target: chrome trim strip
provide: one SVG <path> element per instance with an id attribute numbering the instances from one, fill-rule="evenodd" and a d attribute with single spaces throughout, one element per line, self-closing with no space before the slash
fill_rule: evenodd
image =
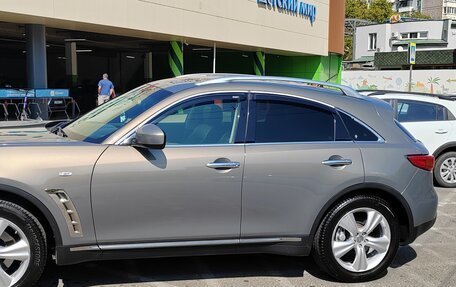
<path id="1" fill-rule="evenodd" d="M 70 250 L 71 252 L 88 251 L 100 251 L 100 250 L 99 246 L 95 245 L 91 245 L 93 246 L 85 246 L 75 247 L 71 247 Z"/>
<path id="2" fill-rule="evenodd" d="M 247 143 L 244 145 L 249 146 L 253 146 L 272 145 L 292 145 L 301 144 L 305 145 L 320 144 L 329 144 L 348 143 L 354 143 L 354 141 L 313 141 L 315 142 L 310 141 L 308 142 L 275 142 L 255 143 Z"/>
<path id="3" fill-rule="evenodd" d="M 270 238 L 250 239 L 241 239 L 240 242 L 242 244 L 246 244 L 265 243 L 269 243 L 288 242 L 302 242 L 302 238 L 296 237 L 287 237 L 285 238 Z"/>
<path id="4" fill-rule="evenodd" d="M 233 239 L 231 240 L 219 240 L 197 241 L 171 242 L 146 243 L 130 244 L 115 244 L 109 245 L 100 244 L 99 246 L 101 250 L 119 250 L 142 249 L 158 248 L 175 247 L 189 247 L 194 246 L 217 245 L 230 245 L 239 244 L 239 239 Z"/>
<path id="5" fill-rule="evenodd" d="M 187 100 L 201 96 L 205 95 L 224 94 L 224 95 L 228 94 L 243 93 L 247 94 L 250 92 L 245 90 L 243 91 L 236 90 L 234 91 L 218 90 L 220 91 L 215 91 L 205 92 L 194 94 L 191 95 L 178 100 L 167 106 L 159 110 L 152 115 L 150 116 L 141 123 L 128 132 L 113 144 L 116 145 L 121 145 L 126 141 L 128 141 L 131 136 L 135 133 L 137 129 L 143 126 L 155 117 L 169 108 L 173 106 L 181 103 Z"/>
<path id="6" fill-rule="evenodd" d="M 205 246 L 228 245 L 244 244 L 267 243 L 294 242 L 302 242 L 302 238 L 296 237 L 279 237 L 275 238 L 262 238 L 240 239 L 214 240 L 189 241 L 173 242 L 142 243 L 126 244 L 106 244 L 83 246 L 69 248 L 73 252 L 84 251 L 94 251 L 121 250 L 144 249 L 162 248 L 177 247 L 190 247 Z"/>
<path id="7" fill-rule="evenodd" d="M 347 96 L 358 98 L 364 98 L 358 92 L 350 87 L 327 82 L 323 82 L 305 79 L 286 77 L 263 76 L 247 75 L 243 76 L 222 77 L 205 81 L 205 82 L 195 84 L 198 86 L 231 82 L 261 81 L 265 81 L 283 83 L 290 83 L 294 84 L 299 83 L 299 84 L 316 85 L 324 86 L 339 90 Z"/>

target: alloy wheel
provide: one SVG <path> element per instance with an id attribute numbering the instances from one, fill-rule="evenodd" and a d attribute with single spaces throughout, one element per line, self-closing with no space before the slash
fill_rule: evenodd
<path id="1" fill-rule="evenodd" d="M 456 183 L 456 158 L 454 157 L 449 157 L 443 161 L 440 167 L 440 176 L 444 182 L 451 184 L 452 184 Z"/>
<path id="2" fill-rule="evenodd" d="M 359 208 L 349 212 L 342 217 L 337 224 L 333 232 L 331 244 L 333 256 L 341 267 L 349 271 L 358 273 L 372 270 L 380 264 L 387 254 L 391 241 L 391 229 L 387 220 L 379 211 L 369 208 Z"/>
<path id="3" fill-rule="evenodd" d="M 23 231 L 16 225 L 10 221 L 4 218 L 0 218 L 0 286 L 4 286 L 7 287 L 12 286 L 19 281 L 26 272 L 30 261 L 31 254 L 30 245 Z"/>

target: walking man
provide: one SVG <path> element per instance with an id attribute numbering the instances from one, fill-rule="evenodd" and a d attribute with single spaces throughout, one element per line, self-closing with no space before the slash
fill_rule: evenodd
<path id="1" fill-rule="evenodd" d="M 108 79 L 108 74 L 104 73 L 106 74 L 103 74 L 103 79 L 99 81 L 98 86 L 98 106 L 103 104 L 110 100 L 111 95 L 115 95 L 114 92 L 114 86 L 112 82 Z"/>

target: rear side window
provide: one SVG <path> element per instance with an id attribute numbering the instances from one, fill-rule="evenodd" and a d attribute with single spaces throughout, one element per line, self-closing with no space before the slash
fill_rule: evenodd
<path id="1" fill-rule="evenodd" d="M 362 141 L 373 141 L 375 142 L 379 140 L 379 137 L 365 125 L 358 120 L 351 116 L 343 112 L 339 112 L 340 115 L 352 139 L 359 142 Z"/>
<path id="2" fill-rule="evenodd" d="M 255 143 L 280 142 L 306 142 L 331 141 L 335 141 L 335 120 L 332 112 L 326 110 L 315 106 L 291 101 L 277 100 L 256 100 Z"/>
<path id="3" fill-rule="evenodd" d="M 443 121 L 449 118 L 450 112 L 444 107 L 440 105 L 435 104 L 416 101 L 408 101 L 398 100 L 397 105 L 397 120 L 400 122 L 413 122 L 436 121 Z"/>

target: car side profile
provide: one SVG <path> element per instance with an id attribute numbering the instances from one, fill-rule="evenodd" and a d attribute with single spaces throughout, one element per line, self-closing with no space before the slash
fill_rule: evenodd
<path id="1" fill-rule="evenodd" d="M 221 254 L 264 253 L 299 256 L 313 255 L 320 267 L 340 281 L 365 281 L 381 276 L 395 257 L 398 246 L 408 244 L 432 226 L 436 220 L 437 198 L 432 182 L 433 156 L 396 121 L 391 106 L 382 101 L 364 96 L 345 86 L 288 78 L 203 74 L 185 76 L 146 84 L 123 95 L 70 122 L 60 123 L 42 132 L 15 131 L 0 133 L 0 286 L 32 286 L 39 278 L 50 255 L 59 266 L 97 260 Z"/>
<path id="2" fill-rule="evenodd" d="M 436 160 L 434 171 L 434 175 L 435 181 L 441 186 L 454 188 L 456 185 L 456 98 L 450 96 L 390 91 L 370 91 L 362 93 L 367 93 L 373 97 L 384 100 L 391 104 L 395 112 L 395 117 L 412 135 L 423 143 Z"/>

